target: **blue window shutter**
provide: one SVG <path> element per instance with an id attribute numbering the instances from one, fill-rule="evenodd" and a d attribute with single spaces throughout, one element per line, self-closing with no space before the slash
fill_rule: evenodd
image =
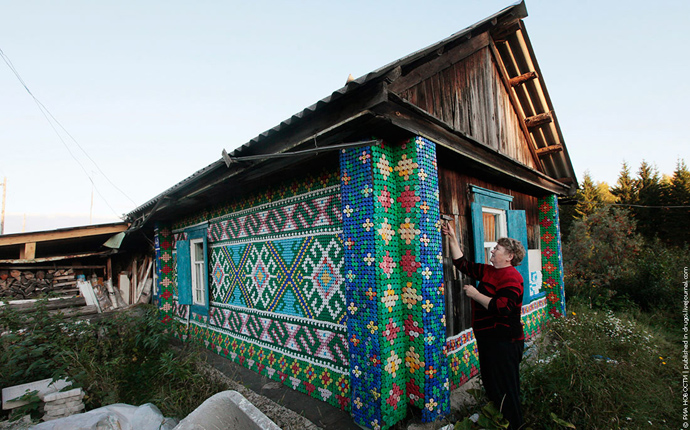
<path id="1" fill-rule="evenodd" d="M 179 304 L 188 305 L 192 305 L 191 276 L 191 266 L 190 245 L 189 240 L 181 240 L 177 242 L 177 272 L 178 294 L 178 298 Z"/>
<path id="2" fill-rule="evenodd" d="M 205 315 L 208 315 L 208 311 L 210 302 L 209 291 L 209 268 L 208 245 L 208 241 L 207 237 L 206 230 L 204 230 L 203 243 L 203 249 L 205 262 L 204 271 L 204 285 L 206 301 L 205 300 L 206 306 L 206 311 Z"/>
<path id="3" fill-rule="evenodd" d="M 475 256 L 474 261 L 478 263 L 486 263 L 484 253 L 484 239 L 483 222 L 482 205 L 474 201 L 471 205 L 471 212 L 472 230 Z"/>
<path id="4" fill-rule="evenodd" d="M 524 293 L 523 296 L 523 303 L 530 303 L 529 290 L 530 279 L 529 272 L 529 264 L 527 252 L 528 248 L 527 230 L 526 219 L 526 214 L 524 210 L 508 210 L 506 212 L 508 236 L 521 242 L 525 249 L 525 256 L 519 266 L 516 266 L 516 268 L 523 278 Z"/>

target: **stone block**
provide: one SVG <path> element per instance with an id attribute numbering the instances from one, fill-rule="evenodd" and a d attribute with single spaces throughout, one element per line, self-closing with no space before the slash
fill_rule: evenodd
<path id="1" fill-rule="evenodd" d="M 46 410 L 46 414 L 52 416 L 64 416 L 68 409 L 61 406 L 57 407 Z"/>
<path id="2" fill-rule="evenodd" d="M 79 403 L 72 406 L 67 407 L 66 409 L 68 414 L 71 415 L 79 412 L 85 408 L 85 406 L 83 403 Z"/>
<path id="3" fill-rule="evenodd" d="M 64 407 L 68 408 L 72 408 L 79 405 L 83 405 L 82 401 L 78 399 L 73 400 L 69 400 L 65 399 Z"/>
<path id="4" fill-rule="evenodd" d="M 5 410 L 11 409 L 28 404 L 28 401 L 11 401 L 14 399 L 34 390 L 38 391 L 38 396 L 44 400 L 44 396 L 58 391 L 70 385 L 66 380 L 60 380 L 53 382 L 52 378 L 42 380 L 16 386 L 8 387 L 2 389 L 2 409 Z"/>
<path id="5" fill-rule="evenodd" d="M 76 388 L 71 390 L 63 392 L 55 392 L 44 395 L 42 398 L 44 402 L 50 402 L 63 399 L 67 399 L 67 398 L 80 396 L 80 400 L 84 394 L 81 388 Z"/>

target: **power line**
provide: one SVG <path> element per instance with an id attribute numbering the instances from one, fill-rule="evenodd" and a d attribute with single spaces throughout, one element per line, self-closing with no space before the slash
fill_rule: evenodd
<path id="1" fill-rule="evenodd" d="M 661 206 L 648 205 L 626 204 L 610 203 L 607 205 L 614 206 L 623 206 L 627 207 L 646 208 L 670 209 L 686 208 L 690 209 L 690 205 L 659 205 Z"/>
<path id="2" fill-rule="evenodd" d="M 592 205 L 599 206 L 613 206 L 630 207 L 643 208 L 666 209 L 690 209 L 690 205 L 642 205 L 636 204 L 614 203 L 607 203 L 603 202 L 597 203 L 591 202 Z M 579 201 L 575 199 L 569 198 L 565 199 L 559 200 L 559 204 L 564 205 L 575 205 L 579 203 Z"/>
<path id="3" fill-rule="evenodd" d="M 133 204 L 137 205 L 127 194 L 114 184 L 106 174 L 102 170 L 98 164 L 94 161 L 86 151 L 61 123 L 55 117 L 31 91 L 6 54 L 0 48 L 0 55 L 6 64 L 14 74 L 25 89 L 32 98 L 47 121 L 72 158 L 75 160 L 89 180 L 97 193 L 116 216 L 120 216 L 112 207 L 101 193 L 91 176 L 82 164 L 73 153 L 59 132 L 53 124 L 53 122 L 59 126 L 93 164 L 108 182 Z"/>

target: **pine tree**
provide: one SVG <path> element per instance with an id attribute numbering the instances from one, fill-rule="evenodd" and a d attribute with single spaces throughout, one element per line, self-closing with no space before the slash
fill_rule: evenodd
<path id="1" fill-rule="evenodd" d="M 584 178 L 575 196 L 577 201 L 575 211 L 579 218 L 585 218 L 593 213 L 598 208 L 603 206 L 604 198 L 599 187 L 593 181 L 588 171 L 584 174 Z"/>
<path id="2" fill-rule="evenodd" d="M 671 194 L 674 205 L 690 205 L 690 171 L 682 158 L 677 161 L 677 162 L 675 171 L 671 179 Z"/>
<path id="3" fill-rule="evenodd" d="M 673 206 L 690 206 L 690 172 L 684 160 L 680 159 L 676 163 L 676 168 L 665 193 L 667 197 L 664 202 L 667 206 L 672 206 L 666 210 L 665 225 L 668 235 L 664 238 L 667 243 L 680 246 L 684 244 L 690 244 L 690 212 L 690 208 L 678 208 Z"/>
<path id="4" fill-rule="evenodd" d="M 665 214 L 659 206 L 663 205 L 662 188 L 658 171 L 655 167 L 643 160 L 638 171 L 638 177 L 635 181 L 635 186 L 637 193 L 637 203 L 642 207 L 636 207 L 632 209 L 638 224 L 638 231 L 647 238 L 651 239 L 658 236 L 664 225 Z"/>
<path id="5" fill-rule="evenodd" d="M 630 176 L 630 169 L 627 162 L 623 162 L 622 168 L 618 178 L 616 186 L 611 189 L 611 193 L 616 197 L 616 203 L 623 204 L 636 204 L 637 200 L 637 192 L 634 179 Z"/>

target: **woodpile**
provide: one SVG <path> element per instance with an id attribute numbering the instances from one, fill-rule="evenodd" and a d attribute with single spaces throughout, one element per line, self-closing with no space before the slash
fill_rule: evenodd
<path id="1" fill-rule="evenodd" d="M 96 274 L 111 274 L 110 262 L 107 266 L 88 266 L 84 265 L 64 266 L 6 266 L 0 269 L 0 313 L 6 305 L 21 314 L 31 314 L 40 308 L 36 304 L 45 301 L 44 307 L 48 313 L 59 313 L 69 318 L 84 319 L 92 321 L 108 317 L 112 311 L 133 309 L 137 303 L 150 303 L 155 269 L 154 257 L 147 255 L 133 258 L 112 281 Z"/>
<path id="2" fill-rule="evenodd" d="M 13 299 L 28 299 L 44 295 L 50 292 L 60 295 L 73 295 L 78 293 L 76 274 L 73 268 L 67 269 L 31 270 L 20 270 L 14 269 L 4 270 L 0 270 L 0 298 Z"/>
<path id="3" fill-rule="evenodd" d="M 52 267 L 42 266 L 20 266 L 0 268 L 0 302 L 31 301 L 47 297 L 56 298 L 64 298 L 80 296 L 86 299 L 86 307 L 90 311 L 92 306 L 98 313 L 123 308 L 140 303 L 150 303 L 155 269 L 154 258 L 149 255 L 143 255 L 132 259 L 112 280 L 96 275 L 110 273 L 110 266 L 90 266 L 56 266 Z"/>

